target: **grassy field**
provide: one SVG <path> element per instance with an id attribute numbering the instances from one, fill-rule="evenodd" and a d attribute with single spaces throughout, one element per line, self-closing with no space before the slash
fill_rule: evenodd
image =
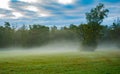
<path id="1" fill-rule="evenodd" d="M 99 52 L 67 52 L 63 53 L 49 54 L 29 54 L 25 55 L 16 54 L 14 55 L 6 53 L 0 52 L 0 74 L 120 74 L 120 52 L 118 51 L 106 52 L 102 52 L 103 51 Z"/>

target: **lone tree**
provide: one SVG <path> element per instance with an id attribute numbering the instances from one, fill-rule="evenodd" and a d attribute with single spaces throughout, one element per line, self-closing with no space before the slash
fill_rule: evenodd
<path id="1" fill-rule="evenodd" d="M 80 25 L 80 29 L 82 37 L 82 42 L 83 50 L 92 51 L 94 51 L 95 50 L 97 46 L 98 40 L 100 38 L 101 34 L 100 33 L 102 29 L 102 26 L 100 25 L 105 17 L 107 17 L 107 13 L 110 11 L 108 9 L 104 9 L 104 4 L 98 3 L 100 4 L 95 7 L 96 8 L 91 9 L 91 11 L 87 13 L 86 14 L 87 24 Z"/>

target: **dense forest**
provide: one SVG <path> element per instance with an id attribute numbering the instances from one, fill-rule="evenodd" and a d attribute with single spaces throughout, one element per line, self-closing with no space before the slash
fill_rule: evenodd
<path id="1" fill-rule="evenodd" d="M 78 42 L 78 39 L 81 45 L 82 43 L 83 49 L 84 50 L 90 50 L 94 51 L 98 44 L 99 43 L 112 43 L 116 44 L 117 47 L 120 48 L 120 22 L 119 18 L 116 18 L 112 25 L 106 24 L 108 25 L 103 25 L 101 24 L 104 18 L 108 16 L 107 15 L 109 11 L 108 9 L 104 9 L 104 5 L 102 4 L 100 4 L 95 7 L 96 8 L 91 9 L 91 11 L 87 13 L 86 12 L 86 17 L 87 23 L 85 24 L 81 23 L 83 24 L 78 25 L 72 24 L 68 27 L 64 26 L 59 29 L 56 27 L 58 26 L 48 27 L 44 25 L 37 24 L 29 25 L 29 27 L 25 25 L 24 25 L 18 29 L 10 26 L 12 25 L 8 22 L 5 22 L 4 26 L 0 26 L 0 48 L 15 47 L 28 47 L 41 46 L 48 43 L 52 41 L 58 41 L 59 43 L 59 40 L 73 40 L 73 41 L 77 40 Z"/>

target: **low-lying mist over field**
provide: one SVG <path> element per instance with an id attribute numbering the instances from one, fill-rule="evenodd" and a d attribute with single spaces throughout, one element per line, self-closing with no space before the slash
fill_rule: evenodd
<path id="1" fill-rule="evenodd" d="M 44 45 L 40 47 L 33 47 L 29 48 L 15 47 L 7 48 L 3 50 L 0 51 L 1 52 L 5 52 L 3 53 L 7 52 L 6 53 L 21 54 L 41 54 L 52 53 L 56 53 L 71 52 L 75 52 L 79 51 L 80 47 L 80 46 L 79 42 L 75 41 L 66 41 L 62 40 L 62 41 L 57 42 L 59 41 L 50 42 L 49 44 Z"/>
<path id="2" fill-rule="evenodd" d="M 51 42 L 47 44 L 40 47 L 36 47 L 26 48 L 18 47 L 4 48 L 4 51 L 3 49 L 1 50 L 0 51 L 1 54 L 14 56 L 15 55 L 28 55 L 29 53 L 29 55 L 44 54 L 56 54 L 69 52 L 67 53 L 71 52 L 69 53 L 76 53 L 76 52 L 81 54 L 82 52 L 86 53 L 81 47 L 81 45 L 79 41 L 72 41 L 68 40 L 70 41 L 63 40 L 59 40 L 61 41 L 57 41 Z M 101 51 L 109 52 L 110 51 L 118 51 L 119 49 L 113 44 L 108 44 L 102 43 L 101 45 L 100 43 L 95 51 L 89 51 L 90 53 L 93 52 L 93 53 Z"/>
<path id="3" fill-rule="evenodd" d="M 97 51 L 115 51 L 120 50 L 120 48 L 118 48 L 118 46 L 116 44 L 112 43 L 100 43 L 102 44 L 98 44 L 98 46 L 96 50 Z"/>

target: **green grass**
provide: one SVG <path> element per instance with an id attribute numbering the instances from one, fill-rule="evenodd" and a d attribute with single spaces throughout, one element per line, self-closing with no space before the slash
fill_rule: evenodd
<path id="1" fill-rule="evenodd" d="M 120 74 L 120 52 L 90 52 L 84 53 L 86 52 L 81 53 L 77 52 L 71 52 L 67 53 L 68 52 L 64 53 L 52 54 L 42 55 L 38 54 L 20 55 L 15 55 L 2 53 L 0 55 L 0 74 Z"/>

